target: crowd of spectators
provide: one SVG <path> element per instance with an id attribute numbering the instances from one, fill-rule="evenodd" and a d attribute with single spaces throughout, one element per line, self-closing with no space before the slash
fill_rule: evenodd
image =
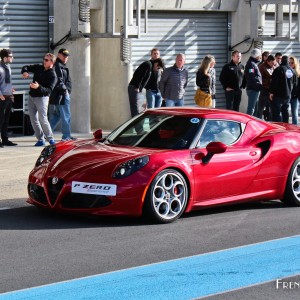
<path id="1" fill-rule="evenodd" d="M 224 90 L 226 102 L 226 109 L 239 111 L 242 98 L 242 90 L 246 89 L 248 100 L 246 113 L 268 121 L 289 122 L 291 111 L 292 123 L 297 125 L 300 93 L 300 69 L 298 59 L 294 56 L 288 56 L 278 52 L 273 56 L 268 50 L 262 53 L 260 49 L 253 48 L 245 65 L 241 64 L 242 54 L 236 50 L 232 52 L 231 60 L 223 66 L 219 76 L 219 80 Z M 62 48 L 58 52 L 57 59 L 54 54 L 46 53 L 41 64 L 23 66 L 21 71 L 23 78 L 29 78 L 33 74 L 32 80 L 29 86 L 28 110 L 32 127 L 37 141 L 35 146 L 44 146 L 47 140 L 50 144 L 55 144 L 53 132 L 61 122 L 62 140 L 75 140 L 71 135 L 71 127 L 70 96 L 72 87 L 70 74 L 66 64 L 70 55 L 67 49 Z M 147 108 L 183 106 L 185 91 L 189 77 L 189 73 L 185 66 L 186 58 L 184 53 L 176 54 L 174 66 L 166 67 L 158 49 L 154 47 L 151 51 L 151 58 L 139 65 L 128 85 L 128 92 L 131 115 L 133 117 Z M 7 131 L 13 100 L 14 89 L 11 80 L 11 70 L 10 65 L 13 60 L 12 49 L 1 49 L 0 76 L 0 128 L 1 134 L 0 147 L 18 145 L 8 139 Z M 202 59 L 196 74 L 196 84 L 201 93 L 210 98 L 208 106 L 214 108 L 216 104 L 216 85 L 215 56 L 207 55 Z M 146 92 L 146 102 L 142 92 L 144 88 Z M 202 105 L 198 102 L 195 97 L 196 105 Z"/>
<path id="2" fill-rule="evenodd" d="M 288 123 L 291 115 L 293 124 L 298 124 L 298 113 L 300 93 L 299 86 L 300 67 L 296 57 L 284 55 L 278 51 L 274 56 L 270 51 L 262 51 L 254 47 L 251 51 L 246 64 L 242 64 L 242 53 L 236 50 L 232 51 L 231 60 L 223 66 L 219 76 L 219 80 L 224 90 L 226 102 L 226 109 L 240 111 L 243 89 L 245 89 L 248 99 L 246 113 L 268 121 L 284 122 Z M 151 53 L 151 59 L 141 64 L 134 73 L 128 87 L 131 111 L 133 116 L 147 108 L 166 106 L 184 106 L 185 89 L 188 83 L 189 74 L 185 66 L 185 55 L 181 53 L 177 55 L 173 66 L 166 68 L 157 48 L 152 48 Z M 201 104 L 195 93 L 195 103 L 200 106 L 216 107 L 216 72 L 214 67 L 216 62 L 215 57 L 211 55 L 205 55 L 202 60 L 196 74 L 196 88 L 210 98 L 209 105 Z M 132 105 L 136 107 L 139 102 L 144 104 L 141 109 L 132 111 Z M 142 89 L 146 88 L 147 104 L 143 99 Z M 159 63 L 154 60 L 159 58 Z M 135 95 L 131 94 L 134 89 Z"/>

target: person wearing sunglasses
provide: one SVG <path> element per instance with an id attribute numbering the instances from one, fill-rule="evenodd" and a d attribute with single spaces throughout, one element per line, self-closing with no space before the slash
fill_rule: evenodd
<path id="1" fill-rule="evenodd" d="M 12 105 L 14 99 L 13 94 L 14 91 L 11 80 L 11 71 L 10 64 L 12 63 L 13 57 L 12 51 L 9 49 L 2 49 L 0 52 L 1 63 L 0 64 L 0 131 L 1 133 L 0 148 L 3 148 L 3 146 L 15 146 L 18 144 L 11 142 L 8 138 L 8 125 L 10 117 Z"/>
<path id="2" fill-rule="evenodd" d="M 65 48 L 61 48 L 58 52 L 56 61 L 54 67 L 57 77 L 57 83 L 53 91 L 50 96 L 49 107 L 48 115 L 50 124 L 53 131 L 58 128 L 57 127 L 61 122 L 62 141 L 75 140 L 77 139 L 71 135 L 71 114 L 70 105 L 71 100 L 70 96 L 72 88 L 72 84 L 69 70 L 66 64 L 68 61 L 70 56 L 70 52 Z"/>
<path id="3" fill-rule="evenodd" d="M 50 145 L 55 144 L 52 130 L 47 116 L 49 100 L 49 97 L 55 86 L 57 82 L 57 77 L 54 69 L 53 68 L 56 58 L 54 54 L 46 53 L 43 59 L 43 64 L 26 65 L 22 67 L 21 71 L 23 79 L 29 78 L 31 72 L 33 75 L 32 81 L 29 86 L 30 87 L 28 103 L 28 110 L 32 126 L 34 130 L 35 136 L 38 140 L 34 146 L 44 146 L 46 139 Z"/>

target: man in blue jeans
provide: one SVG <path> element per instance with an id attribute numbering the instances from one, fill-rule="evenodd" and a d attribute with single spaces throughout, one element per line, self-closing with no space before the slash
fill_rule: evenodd
<path id="1" fill-rule="evenodd" d="M 159 88 L 161 92 L 162 97 L 166 102 L 166 107 L 184 106 L 184 99 L 185 89 L 187 85 L 188 81 L 188 72 L 184 66 L 186 58 L 185 54 L 181 53 L 176 56 L 175 64 L 171 67 L 165 69 L 163 73 L 159 84 Z"/>
<path id="2" fill-rule="evenodd" d="M 163 70 L 165 69 L 163 61 L 160 58 L 160 53 L 158 49 L 154 47 L 151 51 L 151 58 L 150 62 L 152 63 L 152 71 L 149 79 L 145 87 L 146 90 L 147 108 L 154 108 L 161 107 L 162 102 L 162 98 L 161 94 L 159 90 L 159 83 Z M 153 62 L 155 61 L 156 63 Z"/>
<path id="3" fill-rule="evenodd" d="M 49 108 L 49 113 L 48 111 L 50 125 L 53 131 L 57 128 L 58 125 L 61 121 L 62 141 L 73 140 L 77 139 L 71 136 L 71 120 L 70 101 L 70 97 L 72 86 L 69 70 L 66 65 L 70 55 L 69 51 L 63 48 L 59 50 L 54 68 L 58 79 L 57 83 L 50 97 Z"/>
<path id="4" fill-rule="evenodd" d="M 255 48 L 251 51 L 251 55 L 245 66 L 245 70 L 246 86 L 246 91 L 248 98 L 247 114 L 252 115 L 254 115 L 255 110 L 257 105 L 260 93 L 260 91 L 262 88 L 262 76 L 258 67 L 258 64 L 261 59 L 261 51 Z"/>

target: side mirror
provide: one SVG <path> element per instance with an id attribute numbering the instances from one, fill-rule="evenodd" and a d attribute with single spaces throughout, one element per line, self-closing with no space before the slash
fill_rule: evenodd
<path id="1" fill-rule="evenodd" d="M 209 143 L 206 147 L 208 153 L 218 154 L 220 153 L 224 153 L 227 149 L 227 145 L 223 144 L 225 143 L 219 142 L 213 142 Z"/>
<path id="2" fill-rule="evenodd" d="M 96 130 L 93 134 L 94 138 L 98 140 L 102 139 L 102 135 L 103 137 L 102 133 L 102 129 L 100 129 Z"/>
<path id="3" fill-rule="evenodd" d="M 211 142 L 206 146 L 207 152 L 206 157 L 205 155 L 202 159 L 203 164 L 207 164 L 213 156 L 214 154 L 218 154 L 223 153 L 227 150 L 227 145 L 221 142 Z"/>

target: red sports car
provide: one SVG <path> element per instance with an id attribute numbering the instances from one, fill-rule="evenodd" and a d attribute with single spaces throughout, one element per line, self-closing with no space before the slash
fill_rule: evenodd
<path id="1" fill-rule="evenodd" d="M 242 113 L 226 110 L 191 108 L 164 108 L 148 110 L 123 124 L 106 137 L 102 137 L 102 130 L 94 132 L 94 139 L 62 142 L 44 148 L 29 176 L 28 190 L 29 196 L 28 202 L 37 206 L 63 212 L 73 212 L 100 215 L 113 215 L 146 216 L 156 222 L 163 223 L 173 222 L 185 212 L 211 206 L 251 201 L 279 199 L 288 205 L 300 206 L 300 128 L 294 125 L 279 123 L 270 123 Z"/>

